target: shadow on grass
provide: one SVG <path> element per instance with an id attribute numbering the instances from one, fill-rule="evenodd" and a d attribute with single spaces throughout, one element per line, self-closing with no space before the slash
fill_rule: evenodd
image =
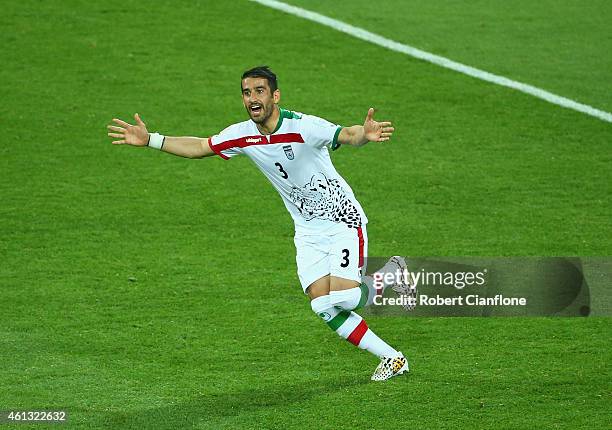
<path id="1" fill-rule="evenodd" d="M 368 383 L 369 381 L 356 378 L 349 380 L 335 379 L 298 383 L 275 388 L 254 388 L 247 390 L 216 394 L 200 395 L 187 402 L 157 408 L 125 413 L 118 412 L 105 414 L 94 424 L 99 424 L 101 428 L 176 429 L 187 429 L 214 419 L 236 416 L 262 410 L 274 411 L 296 403 L 307 401 L 315 397 L 336 392 L 343 389 Z"/>

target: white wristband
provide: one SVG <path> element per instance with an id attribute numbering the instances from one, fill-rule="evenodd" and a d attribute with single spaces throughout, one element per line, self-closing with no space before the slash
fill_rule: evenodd
<path id="1" fill-rule="evenodd" d="M 165 138 L 165 136 L 158 133 L 150 133 L 149 136 L 148 146 L 156 149 L 161 150 L 163 146 Z"/>

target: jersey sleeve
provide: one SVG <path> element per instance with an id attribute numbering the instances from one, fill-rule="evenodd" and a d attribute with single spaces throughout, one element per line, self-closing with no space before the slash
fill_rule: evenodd
<path id="1" fill-rule="evenodd" d="M 234 146 L 234 139 L 231 125 L 216 135 L 210 137 L 208 142 L 211 149 L 218 155 L 223 159 L 227 160 L 237 155 L 242 154 L 242 148 Z"/>
<path id="2" fill-rule="evenodd" d="M 304 140 L 306 144 L 319 148 L 326 146 L 335 151 L 340 145 L 338 141 L 338 136 L 342 128 L 342 126 L 332 123 L 324 119 L 315 116 L 303 114 L 301 122 L 301 131 L 305 138 Z"/>

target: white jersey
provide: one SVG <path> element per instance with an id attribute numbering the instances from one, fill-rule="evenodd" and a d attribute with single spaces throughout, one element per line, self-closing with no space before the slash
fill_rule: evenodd
<path id="1" fill-rule="evenodd" d="M 331 234 L 346 228 L 358 228 L 367 223 L 367 219 L 351 188 L 335 169 L 330 158 L 329 149 L 335 150 L 339 146 L 337 139 L 342 127 L 331 123 L 318 117 L 280 109 L 280 119 L 275 131 L 270 135 L 262 135 L 253 121 L 249 120 L 232 125 L 209 139 L 210 148 L 225 160 L 242 153 L 249 157 L 270 181 L 279 193 L 295 224 L 296 235 Z"/>

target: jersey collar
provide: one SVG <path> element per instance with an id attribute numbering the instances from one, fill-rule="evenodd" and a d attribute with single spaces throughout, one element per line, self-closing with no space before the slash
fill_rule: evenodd
<path id="1" fill-rule="evenodd" d="M 283 121 L 284 118 L 290 118 L 292 117 L 292 113 L 288 110 L 284 109 L 279 106 L 279 113 L 280 113 L 278 122 L 276 127 L 272 133 L 271 134 L 275 133 L 281 128 Z"/>
<path id="2" fill-rule="evenodd" d="M 284 117 L 289 119 L 294 118 L 294 114 L 290 111 L 283 108 L 282 109 L 279 105 L 279 119 L 275 128 L 270 134 L 271 135 L 275 133 L 281 128 L 283 121 Z M 254 122 L 253 123 L 254 125 L 259 134 L 262 134 L 259 130 Z"/>

